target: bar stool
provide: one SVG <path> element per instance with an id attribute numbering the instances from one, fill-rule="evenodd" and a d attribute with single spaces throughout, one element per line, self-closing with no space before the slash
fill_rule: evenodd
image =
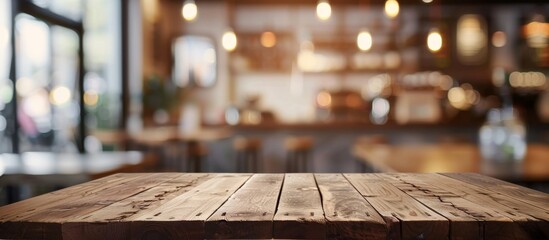
<path id="1" fill-rule="evenodd" d="M 313 146 L 313 139 L 310 137 L 288 137 L 285 141 L 285 146 L 287 151 L 286 172 L 306 172 L 309 167 L 308 161 L 309 163 L 308 156 L 309 156 Z M 312 162 L 310 166 L 312 169 Z"/>
<path id="2" fill-rule="evenodd" d="M 237 171 L 240 172 L 258 172 L 260 161 L 260 152 L 262 143 L 260 138 L 254 138 L 238 137 L 234 140 L 233 145 L 236 153 L 236 157 Z"/>
<path id="3" fill-rule="evenodd" d="M 202 170 L 202 163 L 205 159 L 208 153 L 208 149 L 204 145 L 197 141 L 190 141 L 186 143 L 187 147 L 187 160 L 187 171 L 190 172 L 201 172 Z"/>

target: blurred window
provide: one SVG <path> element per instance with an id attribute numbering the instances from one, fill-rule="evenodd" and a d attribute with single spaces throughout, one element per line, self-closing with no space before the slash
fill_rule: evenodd
<path id="1" fill-rule="evenodd" d="M 9 78 L 11 54 L 10 47 L 11 43 L 10 39 L 11 25 L 11 9 L 10 0 L 0 0 L 0 153 L 10 152 L 11 150 L 10 125 L 12 117 L 10 115 L 10 107 L 9 103 L 12 101 L 13 95 L 13 85 Z"/>
<path id="2" fill-rule="evenodd" d="M 84 28 L 85 32 L 84 37 L 85 63 L 87 72 L 84 78 L 85 102 L 87 113 L 86 123 L 89 130 L 98 129 L 114 129 L 118 128 L 121 120 L 122 104 L 121 97 L 122 93 L 121 72 L 121 31 L 120 1 L 104 0 L 94 0 L 92 1 L 86 1 L 86 14 L 84 20 Z"/>
<path id="3" fill-rule="evenodd" d="M 83 6 L 83 0 L 32 0 L 32 3 L 40 7 L 49 9 L 51 11 L 60 15 L 64 16 L 73 20 L 78 21 L 82 20 Z M 97 0 L 93 0 L 91 1 L 85 1 L 88 2 L 93 2 Z"/>
<path id="4" fill-rule="evenodd" d="M 82 123 L 88 130 L 98 128 L 118 128 L 121 115 L 121 53 L 120 49 L 121 15 L 121 1 L 99 0 L 90 1 L 76 0 L 33 0 L 29 2 L 20 2 L 21 5 L 33 4 L 41 8 L 48 9 L 52 13 L 46 13 L 43 20 L 35 17 L 33 8 L 22 8 L 25 12 L 12 17 L 10 0 L 0 0 L 0 152 L 50 151 L 61 152 L 74 152 L 83 149 L 83 140 L 78 126 Z M 10 29 L 11 21 L 14 21 L 16 45 L 16 85 L 9 79 L 11 58 Z M 55 15 L 65 18 L 59 26 L 47 21 Z M 84 92 L 80 92 L 80 71 L 84 71 L 83 87 Z M 14 119 L 17 119 L 18 134 L 8 132 L 15 127 Z M 83 37 L 83 59 L 79 57 L 80 46 Z M 85 122 L 80 119 L 81 111 L 87 111 Z M 80 94 L 84 94 L 84 106 L 80 106 Z M 13 134 L 16 136 L 16 144 L 11 144 Z M 84 61 L 85 69 L 80 69 L 80 61 Z M 80 30 L 79 23 L 83 25 L 83 36 Z M 9 95 L 16 88 L 16 96 Z M 12 99 L 16 99 L 17 105 L 13 104 Z"/>

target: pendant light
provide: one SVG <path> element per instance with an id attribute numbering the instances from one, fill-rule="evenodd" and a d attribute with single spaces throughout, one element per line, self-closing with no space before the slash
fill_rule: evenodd
<path id="1" fill-rule="evenodd" d="M 187 21 L 194 21 L 198 15 L 198 9 L 196 4 L 194 0 L 186 0 L 183 5 L 181 12 L 182 17 Z"/>
<path id="2" fill-rule="evenodd" d="M 222 45 L 224 49 L 230 52 L 234 51 L 236 49 L 237 45 L 237 37 L 233 30 L 231 29 L 225 32 L 222 37 Z"/>
<path id="3" fill-rule="evenodd" d="M 328 0 L 319 0 L 316 7 L 316 12 L 317 16 L 320 20 L 324 21 L 328 20 L 331 16 L 332 10 L 331 11 L 331 6 Z"/>
<path id="4" fill-rule="evenodd" d="M 438 52 L 442 47 L 443 42 L 442 37 L 438 29 L 434 28 L 430 30 L 430 31 L 427 38 L 427 45 L 428 49 L 432 52 Z"/>
<path id="5" fill-rule="evenodd" d="M 395 18 L 399 13 L 399 4 L 397 0 L 387 0 L 385 3 L 385 14 L 390 18 Z"/>
<path id="6" fill-rule="evenodd" d="M 357 44 L 358 48 L 362 51 L 366 51 L 370 50 L 373 44 L 373 42 L 371 34 L 368 30 L 364 29 L 362 30 L 361 30 L 357 36 Z"/>

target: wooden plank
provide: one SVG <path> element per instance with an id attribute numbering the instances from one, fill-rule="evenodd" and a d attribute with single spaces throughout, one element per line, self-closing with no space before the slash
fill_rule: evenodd
<path id="1" fill-rule="evenodd" d="M 483 188 L 473 185 L 451 178 L 438 174 L 409 174 L 415 178 L 420 178 L 428 184 L 435 185 L 461 197 L 466 200 L 477 203 L 498 213 L 513 220 L 517 224 L 518 228 L 513 229 L 513 238 L 540 239 L 549 239 L 549 210 L 535 207 L 502 194 L 492 191 L 487 188 Z M 499 233 L 484 233 L 488 236 Z"/>
<path id="2" fill-rule="evenodd" d="M 26 219 L 35 214 L 46 212 L 48 208 L 54 207 L 65 202 L 75 201 L 117 185 L 127 182 L 144 175 L 142 174 L 117 174 L 111 176 L 89 182 L 64 189 L 32 198 L 9 205 L 0 208 L 0 238 L 40 238 L 43 236 L 50 236 L 53 238 L 59 238 L 61 233 L 61 226 L 55 223 L 31 222 Z"/>
<path id="3" fill-rule="evenodd" d="M 387 239 L 387 228 L 384 220 L 370 204 L 354 188 L 341 174 L 315 174 L 315 178 L 317 182 L 322 198 L 322 203 L 326 218 L 327 232 L 326 238 L 333 239 Z"/>
<path id="4" fill-rule="evenodd" d="M 216 238 L 265 239 L 273 238 L 272 234 L 273 224 L 273 218 L 276 211 L 277 204 L 284 177 L 284 174 L 255 174 L 222 206 L 206 221 L 206 235 L 207 239 Z"/>
<path id="5" fill-rule="evenodd" d="M 139 175 L 131 176 L 131 177 L 126 174 L 116 174 L 111 176 L 60 190 L 18 202 L 1 208 L 0 213 L 0 237 L 4 237 L 9 238 L 17 236 L 24 236 L 27 238 L 33 238 L 46 235 L 51 236 L 56 236 L 53 234 L 60 234 L 60 226 L 55 224 L 33 223 L 24 220 L 36 213 L 43 212 L 50 207 L 56 206 L 62 201 L 71 201 L 80 199 L 88 195 L 131 180 Z"/>
<path id="6" fill-rule="evenodd" d="M 174 173 L 158 173 L 156 174 L 139 175 L 139 177 L 127 182 L 122 182 L 110 187 L 99 186 L 103 190 L 97 191 L 93 194 L 88 194 L 85 198 L 71 199 L 70 201 L 64 200 L 59 201 L 58 204 L 51 206 L 40 211 L 23 219 L 25 222 L 34 224 L 38 226 L 41 223 L 49 223 L 43 226 L 46 232 L 52 232 L 60 228 L 50 223 L 55 223 L 61 224 L 62 235 L 71 235 L 70 229 L 65 229 L 62 224 L 74 218 L 88 214 L 123 199 L 141 192 L 160 183 L 178 176 L 180 174 Z M 52 226 L 52 230 L 46 229 Z M 16 231 L 23 231 L 15 228 Z"/>
<path id="7" fill-rule="evenodd" d="M 122 200 L 91 213 L 83 215 L 71 217 L 63 226 L 64 237 L 70 239 L 76 239 L 80 236 L 86 236 L 86 239 L 97 239 L 124 238 L 130 236 L 130 224 L 124 223 L 141 215 L 145 210 L 154 209 L 160 206 L 164 203 L 178 196 L 191 190 L 198 185 L 212 178 L 213 174 L 197 173 L 182 174 L 178 177 L 164 182 L 158 185 L 138 194 Z"/>
<path id="8" fill-rule="evenodd" d="M 139 177 L 127 182 L 123 182 L 116 185 L 105 188 L 92 194 L 87 195 L 85 198 L 81 198 L 70 201 L 61 201 L 56 205 L 48 208 L 42 211 L 27 217 L 24 220 L 32 222 L 42 222 L 63 223 L 75 218 L 86 215 L 126 198 L 144 191 L 170 179 L 172 179 L 181 175 L 177 173 L 156 173 L 152 174 L 142 175 Z"/>
<path id="9" fill-rule="evenodd" d="M 81 184 L 69 187 L 49 193 L 27 199 L 5 206 L 0 207 L 0 223 L 9 220 L 16 220 L 31 214 L 40 209 L 40 207 L 44 207 L 50 203 L 55 203 L 60 200 L 62 200 L 75 195 L 83 195 L 83 193 L 99 185 L 113 184 L 119 181 L 124 181 L 124 174 L 117 174 Z"/>
<path id="10" fill-rule="evenodd" d="M 349 181 L 362 195 L 384 218 L 389 228 L 389 239 L 415 239 L 419 238 L 436 239 L 446 239 L 449 235 L 449 224 L 448 220 L 425 206 L 386 181 L 373 174 L 344 174 Z"/>
<path id="11" fill-rule="evenodd" d="M 231 195 L 247 181 L 250 176 L 249 174 L 219 174 L 199 185 L 191 191 L 182 194 L 163 204 L 159 208 L 145 210 L 140 216 L 135 218 L 130 222 L 131 234 L 131 239 L 205 239 L 204 223 Z"/>
<path id="12" fill-rule="evenodd" d="M 526 203 L 543 208 L 544 209 L 549 209 L 549 194 L 547 194 L 517 185 L 507 182 L 493 178 L 484 176 L 480 174 L 472 173 L 445 173 L 441 175 L 443 175 L 474 185 L 492 190 L 505 195 L 509 196 Z"/>
<path id="13" fill-rule="evenodd" d="M 482 206 L 477 203 L 466 200 L 459 195 L 455 194 L 437 186 L 436 184 L 424 181 L 422 177 L 408 174 L 380 174 L 381 177 L 436 212 L 450 220 L 450 239 L 482 239 L 487 238 L 508 239 L 516 235 L 517 225 L 511 219 L 500 214 L 489 208 Z"/>
<path id="14" fill-rule="evenodd" d="M 292 239 L 301 238 L 325 238 L 325 219 L 320 196 L 313 174 L 286 174 L 284 178 L 284 183 L 282 189 L 276 214 L 274 215 L 273 234 L 274 238 Z"/>

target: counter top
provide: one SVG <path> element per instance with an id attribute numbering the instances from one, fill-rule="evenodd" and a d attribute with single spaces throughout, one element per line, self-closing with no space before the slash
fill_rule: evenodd
<path id="1" fill-rule="evenodd" d="M 549 182 L 549 146 L 541 144 L 529 144 L 527 150 L 525 158 L 521 162 L 511 163 L 500 163 L 484 161 L 481 156 L 477 145 L 466 143 L 458 143 L 414 144 L 396 145 L 381 143 L 374 143 L 370 144 L 358 142 L 353 146 L 353 154 L 360 161 L 373 168 L 373 170 L 381 172 L 406 172 L 421 173 L 444 172 L 472 172 L 484 174 L 509 181 L 524 182 Z"/>
<path id="2" fill-rule="evenodd" d="M 254 125 L 250 124 L 241 124 L 232 126 L 233 129 L 242 130 L 300 130 L 351 130 L 349 131 L 357 130 L 380 129 L 405 129 L 438 128 L 442 129 L 447 128 L 457 128 L 455 127 L 464 128 L 477 129 L 483 124 L 479 123 L 472 123 L 468 124 L 460 123 L 445 123 L 429 124 L 425 123 L 407 124 L 403 124 L 389 123 L 380 125 L 376 125 L 368 122 L 299 122 L 297 123 L 262 123 Z"/>

